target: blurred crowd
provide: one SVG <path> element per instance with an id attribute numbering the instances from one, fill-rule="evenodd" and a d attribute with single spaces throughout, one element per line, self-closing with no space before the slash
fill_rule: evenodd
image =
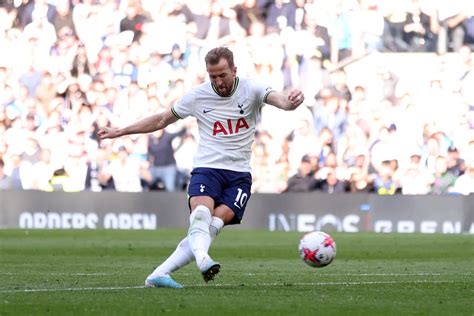
<path id="1" fill-rule="evenodd" d="M 207 80 L 203 56 L 215 46 L 227 46 L 234 51 L 239 76 L 251 77 L 269 84 L 279 92 L 294 87 L 304 91 L 307 100 L 296 112 L 283 112 L 268 106 L 264 106 L 253 150 L 254 192 L 268 193 L 318 191 L 331 193 L 346 192 L 373 192 L 377 194 L 468 194 L 474 191 L 474 1 L 465 0 L 203 0 L 197 1 L 158 0 L 0 0 L 0 189 L 53 191 L 112 190 L 131 192 L 155 190 L 185 191 L 198 139 L 196 122 L 191 118 L 179 121 L 165 130 L 146 135 L 134 135 L 112 140 L 98 140 L 97 131 L 101 126 L 123 126 L 149 115 L 167 109 L 192 87 Z"/>

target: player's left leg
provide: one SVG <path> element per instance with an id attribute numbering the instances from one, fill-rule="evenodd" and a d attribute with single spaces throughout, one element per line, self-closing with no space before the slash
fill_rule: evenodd
<path id="1" fill-rule="evenodd" d="M 214 211 L 214 216 L 222 219 L 225 225 L 237 224 L 241 223 L 247 202 L 251 194 L 251 178 L 250 173 L 244 172 L 237 172 L 221 170 L 223 176 L 227 181 L 227 187 L 223 189 L 219 197 L 215 199 L 217 206 Z M 205 269 L 200 267 L 201 272 L 203 277 L 206 282 L 213 279 L 220 270 L 220 264 L 211 260 Z"/>
<path id="2" fill-rule="evenodd" d="M 212 240 L 210 237 L 212 227 L 208 221 L 210 214 L 208 206 L 211 200 L 214 204 L 214 199 L 208 196 L 194 196 L 190 198 L 190 205 L 193 210 L 190 216 L 190 224 L 188 232 L 188 242 L 196 260 L 197 266 L 201 272 L 204 280 L 207 282 L 213 279 L 220 269 L 220 264 L 212 259 L 209 255 L 209 248 Z M 234 216 L 233 212 L 227 205 L 220 205 L 213 210 L 215 217 L 222 219 L 222 223 L 226 224 L 230 222 Z"/>
<path id="3" fill-rule="evenodd" d="M 214 200 L 208 196 L 194 196 L 190 198 L 191 213 L 189 219 L 189 226 L 187 235 L 191 250 L 193 252 L 198 268 L 201 270 L 207 266 L 212 261 L 208 253 L 211 241 L 210 233 L 209 229 L 212 218 L 212 211 L 214 207 Z"/>
<path id="4" fill-rule="evenodd" d="M 222 204 L 214 209 L 214 215 L 213 219 L 219 219 L 222 226 L 231 222 L 235 215 L 233 211 L 225 204 Z M 199 267 L 204 280 L 207 282 L 213 280 L 215 276 L 219 273 L 221 267 L 220 263 L 216 262 L 211 259 L 208 261 L 207 266 Z M 215 225 L 211 224 L 209 228 L 212 236 L 216 229 Z M 216 235 L 219 232 L 217 231 Z"/>

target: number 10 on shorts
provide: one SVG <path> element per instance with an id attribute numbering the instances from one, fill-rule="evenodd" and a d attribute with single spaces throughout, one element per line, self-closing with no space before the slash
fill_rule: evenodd
<path id="1" fill-rule="evenodd" d="M 240 209 L 243 208 L 248 198 L 248 194 L 244 192 L 243 191 L 242 189 L 238 188 L 238 192 L 236 197 L 235 199 L 234 206 L 235 206 Z"/>

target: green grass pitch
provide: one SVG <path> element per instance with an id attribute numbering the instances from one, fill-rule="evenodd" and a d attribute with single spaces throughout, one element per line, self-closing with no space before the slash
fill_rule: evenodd
<path id="1" fill-rule="evenodd" d="M 151 231 L 122 231 L 98 230 L 78 231 L 0 230 L 0 315 L 239 315 L 474 315 L 474 235 L 367 234 L 331 233 L 337 244 L 337 258 L 330 266 L 319 269 L 312 268 L 303 263 L 299 257 L 297 247 L 301 233 L 290 233 L 231 229 L 226 228 L 216 239 L 211 249 L 211 256 L 222 264 L 221 272 L 212 283 L 204 284 L 194 262 L 174 274 L 175 279 L 185 285 L 184 289 L 143 288 L 144 277 L 168 256 L 185 233 L 185 229 L 170 229 Z"/>

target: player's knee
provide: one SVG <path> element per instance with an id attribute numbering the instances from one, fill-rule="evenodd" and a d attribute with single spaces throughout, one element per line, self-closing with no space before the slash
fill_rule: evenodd
<path id="1" fill-rule="evenodd" d="M 207 208 L 212 211 L 214 208 L 214 201 L 211 197 L 207 196 L 192 196 L 189 202 L 192 212 L 193 212 L 197 209 L 202 206 Z"/>
<path id="2" fill-rule="evenodd" d="M 234 211 L 233 211 L 227 206 L 223 204 L 220 204 L 214 211 L 213 216 L 216 217 L 220 218 L 223 222 L 225 224 L 229 224 L 233 219 L 235 215 Z"/>
<path id="3" fill-rule="evenodd" d="M 210 225 L 212 217 L 212 215 L 210 209 L 206 206 L 202 205 L 198 205 L 192 212 L 190 216 L 190 225 L 196 225 L 200 222 L 201 222 L 206 225 Z"/>

